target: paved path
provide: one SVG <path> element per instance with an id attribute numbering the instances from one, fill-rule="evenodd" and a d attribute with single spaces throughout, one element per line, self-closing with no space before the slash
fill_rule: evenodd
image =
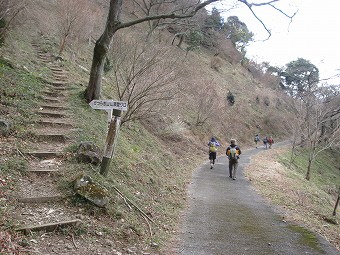
<path id="1" fill-rule="evenodd" d="M 261 151 L 262 149 L 244 150 L 239 163 L 236 180 L 230 179 L 227 168 L 227 160 L 226 156 L 219 157 L 215 166 L 211 171 L 208 162 L 194 171 L 192 182 L 189 188 L 189 207 L 185 213 L 179 237 L 179 246 L 176 254 L 213 255 L 271 255 L 275 254 L 286 255 L 299 255 L 303 254 L 316 255 L 324 254 L 331 255 L 340 254 L 337 250 L 318 235 L 318 241 L 314 247 L 304 238 L 302 234 L 293 230 L 292 225 L 283 221 L 278 209 L 270 205 L 253 190 L 250 183 L 245 178 L 243 172 L 244 168 L 250 161 L 250 157 Z M 279 143 L 274 146 L 285 145 Z M 224 153 L 220 150 L 220 156 Z"/>

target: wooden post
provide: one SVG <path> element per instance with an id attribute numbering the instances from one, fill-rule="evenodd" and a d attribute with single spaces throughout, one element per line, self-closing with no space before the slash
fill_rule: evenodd
<path id="1" fill-rule="evenodd" d="M 108 134 L 106 139 L 104 152 L 103 159 L 101 165 L 100 174 L 101 174 L 106 177 L 108 174 L 109 168 L 112 158 L 114 154 L 115 147 L 117 143 L 118 139 L 120 122 L 121 111 L 119 110 L 114 110 L 113 113 L 114 117 L 111 120 L 109 127 Z"/>

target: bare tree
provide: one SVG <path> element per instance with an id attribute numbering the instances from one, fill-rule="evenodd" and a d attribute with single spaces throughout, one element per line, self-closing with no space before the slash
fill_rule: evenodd
<path id="1" fill-rule="evenodd" d="M 60 38 L 59 51 L 60 56 L 64 50 L 68 40 L 71 36 L 78 37 L 82 37 L 86 34 L 91 31 L 92 24 L 94 23 L 95 17 L 96 12 L 89 2 L 88 0 L 76 0 L 78 1 L 70 0 L 60 0 L 57 2 L 58 20 L 58 25 Z"/>
<path id="2" fill-rule="evenodd" d="M 205 125 L 209 120 L 213 119 L 218 116 L 214 115 L 218 112 L 219 101 L 220 103 L 221 101 L 216 92 L 212 83 L 207 81 L 204 86 L 199 87 L 195 87 L 195 92 L 192 92 L 191 103 L 194 107 L 193 109 L 195 121 L 194 124 L 196 127 Z"/>
<path id="3" fill-rule="evenodd" d="M 175 69 L 176 63 L 180 59 L 175 56 L 172 56 L 169 51 L 156 44 L 151 45 L 147 43 L 141 46 L 133 41 L 125 41 L 121 38 L 114 42 L 113 52 L 110 56 L 112 59 L 112 69 L 109 74 L 111 78 L 115 91 L 118 96 L 119 100 L 128 101 L 128 110 L 123 116 L 121 122 L 122 126 L 126 122 L 130 121 L 146 119 L 160 111 L 159 107 L 165 102 L 173 99 L 180 92 L 180 77 Z"/>
<path id="4" fill-rule="evenodd" d="M 6 35 L 6 33 L 13 24 L 15 20 L 18 16 L 25 8 L 25 4 L 23 0 L 0 0 L 0 41 L 3 41 Z"/>
<path id="5" fill-rule="evenodd" d="M 99 99 L 101 95 L 101 84 L 105 60 L 110 49 L 115 35 L 118 30 L 136 25 L 143 22 L 148 22 L 152 21 L 165 20 L 183 19 L 192 17 L 201 10 L 210 4 L 220 1 L 221 0 L 208 0 L 203 2 L 199 1 L 164 1 L 174 4 L 175 8 L 168 12 L 148 16 L 148 15 L 131 21 L 123 22 L 121 19 L 122 6 L 125 1 L 123 0 L 110 0 L 109 14 L 108 15 L 104 32 L 96 42 L 94 49 L 91 69 L 89 83 L 85 91 L 85 97 L 88 103 L 94 99 Z M 275 7 L 274 3 L 280 0 L 272 0 L 272 1 L 255 4 L 248 3 L 247 0 L 238 0 L 240 3 L 245 4 L 262 24 L 266 28 L 262 21 L 256 15 L 253 9 L 254 6 L 268 5 L 288 17 L 292 18 L 292 16 L 288 16 L 281 10 Z M 270 35 L 270 31 L 267 28 L 267 30 Z"/>
<path id="6" fill-rule="evenodd" d="M 310 181 L 311 175 L 311 168 L 314 161 L 319 153 L 334 146 L 339 146 L 340 142 L 340 120 L 339 97 L 337 96 L 328 98 L 327 100 L 321 99 L 317 96 L 317 91 L 313 90 L 304 93 L 303 99 L 297 99 L 295 102 L 295 110 L 297 127 L 301 132 L 301 136 L 304 141 L 303 142 L 308 152 L 308 159 L 307 170 L 305 178 Z"/>

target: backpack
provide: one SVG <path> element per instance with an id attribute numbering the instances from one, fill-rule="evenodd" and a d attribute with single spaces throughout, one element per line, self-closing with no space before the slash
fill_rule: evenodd
<path id="1" fill-rule="evenodd" d="M 234 148 L 230 148 L 229 153 L 230 158 L 232 159 L 236 159 L 237 155 L 237 150 L 235 146 Z"/>
<path id="2" fill-rule="evenodd" d="M 217 149 L 214 142 L 211 142 L 210 144 L 209 151 L 212 152 L 216 152 L 217 150 Z"/>

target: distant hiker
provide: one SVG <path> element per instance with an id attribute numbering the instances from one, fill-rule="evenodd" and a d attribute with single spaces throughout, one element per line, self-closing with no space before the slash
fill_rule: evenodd
<path id="1" fill-rule="evenodd" d="M 261 141 L 259 140 L 261 140 L 259 135 L 257 134 L 256 133 L 254 140 L 254 141 L 256 145 L 256 149 L 257 147 L 257 143 Z"/>
<path id="2" fill-rule="evenodd" d="M 267 149 L 268 147 L 268 139 L 266 135 L 263 140 L 264 148 Z"/>
<path id="3" fill-rule="evenodd" d="M 301 134 L 300 147 L 304 147 L 306 140 L 304 134 Z"/>
<path id="4" fill-rule="evenodd" d="M 229 177 L 233 179 L 234 181 L 236 178 L 236 172 L 238 164 L 239 155 L 241 155 L 241 151 L 239 147 L 239 146 L 236 145 L 236 141 L 235 139 L 231 139 L 230 144 L 227 148 L 226 153 L 227 157 L 228 155 L 229 163 Z"/>
<path id="5" fill-rule="evenodd" d="M 220 146 L 219 142 L 217 141 L 215 137 L 212 137 L 208 144 L 209 148 L 209 155 L 210 165 L 210 169 L 212 169 L 216 159 L 217 153 L 217 147 Z"/>
<path id="6" fill-rule="evenodd" d="M 269 149 L 271 149 L 271 147 L 274 142 L 273 138 L 272 137 L 271 135 L 268 139 Z"/>

